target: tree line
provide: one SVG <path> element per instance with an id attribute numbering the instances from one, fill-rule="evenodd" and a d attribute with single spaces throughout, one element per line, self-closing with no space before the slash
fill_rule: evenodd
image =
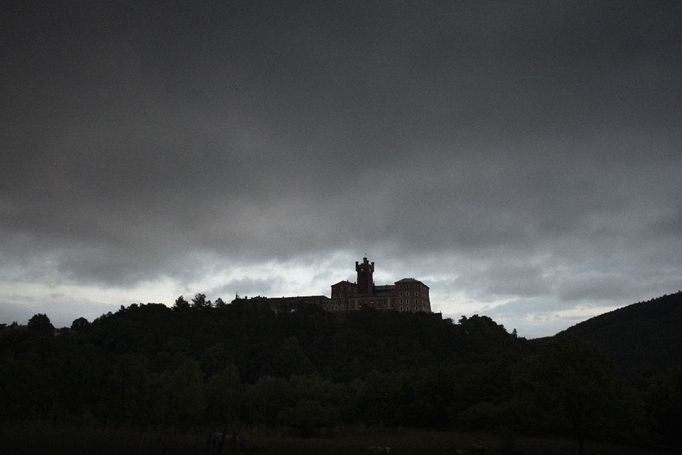
<path id="1" fill-rule="evenodd" d="M 134 304 L 94 320 L 76 319 L 70 328 L 55 329 L 46 315 L 36 315 L 25 325 L 0 325 L 0 421 L 14 421 L 34 419 L 92 425 L 155 425 L 161 427 L 185 428 L 195 425 L 213 425 L 217 428 L 273 427 L 302 436 L 326 434 L 343 425 L 484 431 L 501 429 L 528 434 L 574 436 L 579 442 L 589 438 L 680 447 L 675 434 L 682 417 L 682 373 L 678 370 L 660 370 L 639 378 L 623 376 L 602 352 L 569 336 L 530 342 L 484 316 L 462 317 L 457 323 L 438 314 L 361 311 L 338 315 L 311 306 L 280 314 L 245 302 L 211 302 L 199 293 L 190 302 L 180 296 L 171 309 L 161 304 Z"/>

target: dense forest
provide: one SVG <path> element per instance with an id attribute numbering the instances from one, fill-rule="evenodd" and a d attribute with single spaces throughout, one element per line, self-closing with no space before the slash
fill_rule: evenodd
<path id="1" fill-rule="evenodd" d="M 626 306 L 579 323 L 558 335 L 575 337 L 593 343 L 606 353 L 616 364 L 622 372 L 632 375 L 640 375 L 654 372 L 661 369 L 673 367 L 682 367 L 682 291 L 673 294 Z"/>
<path id="2" fill-rule="evenodd" d="M 341 315 L 328 313 L 314 306 L 279 314 L 244 302 L 210 302 L 199 293 L 189 302 L 180 296 L 172 308 L 159 304 L 134 304 L 94 320 L 76 319 L 70 328 L 55 329 L 45 314 L 34 315 L 26 325 L 0 325 L 0 422 L 38 421 L 116 427 L 132 426 L 182 429 L 198 425 L 222 431 L 243 428 L 274 428 L 298 437 L 332 435 L 336 429 L 350 426 L 469 431 L 498 431 L 574 438 L 580 448 L 586 439 L 680 449 L 678 429 L 682 427 L 682 376 L 679 353 L 654 367 L 632 368 L 638 354 L 625 363 L 612 363 L 609 349 L 604 350 L 596 334 L 604 332 L 612 344 L 637 345 L 640 351 L 664 349 L 667 340 L 643 337 L 633 330 L 619 331 L 600 319 L 576 327 L 557 337 L 526 341 L 485 316 L 464 317 L 455 322 L 438 314 L 361 311 Z M 636 306 L 638 314 L 623 313 L 639 327 L 656 327 L 658 318 L 666 319 L 659 307 L 661 302 L 674 309 L 677 320 L 659 327 L 679 327 L 680 293 Z"/>

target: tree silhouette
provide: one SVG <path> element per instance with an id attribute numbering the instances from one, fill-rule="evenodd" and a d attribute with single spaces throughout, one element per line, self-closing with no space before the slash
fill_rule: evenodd
<path id="1" fill-rule="evenodd" d="M 190 305 L 181 294 L 175 301 L 174 304 L 173 309 L 179 311 L 185 311 L 190 309 Z"/>
<path id="2" fill-rule="evenodd" d="M 72 322 L 71 329 L 75 331 L 82 331 L 86 329 L 90 324 L 88 320 L 87 319 L 83 317 L 79 317 Z"/>
<path id="3" fill-rule="evenodd" d="M 206 295 L 202 293 L 197 293 L 192 300 L 192 307 L 196 309 L 201 309 L 206 308 L 211 306 L 211 301 L 206 299 Z"/>
<path id="4" fill-rule="evenodd" d="M 28 329 L 36 333 L 46 334 L 50 334 L 54 332 L 54 327 L 46 314 L 37 313 L 28 320 Z"/>

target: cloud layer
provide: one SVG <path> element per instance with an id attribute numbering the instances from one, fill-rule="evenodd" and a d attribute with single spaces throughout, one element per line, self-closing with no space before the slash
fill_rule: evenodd
<path id="1" fill-rule="evenodd" d="M 518 2 L 513 4 L 442 2 L 307 4 L 235 2 L 215 7 L 170 2 L 90 4 L 83 2 L 34 8 L 18 3 L 3 20 L 3 56 L 2 165 L 0 169 L 0 291 L 13 306 L 44 287 L 89 289 L 89 301 L 114 288 L 123 305 L 148 296 L 142 289 L 164 289 L 156 300 L 170 299 L 174 293 L 214 289 L 226 293 L 326 292 L 329 283 L 352 276 L 353 261 L 367 253 L 382 266 L 385 280 L 416 275 L 432 287 L 434 306 L 446 313 L 490 312 L 532 334 L 546 334 L 571 322 L 561 311 L 622 305 L 680 288 L 682 132 L 682 7 L 675 2 L 596 2 L 585 4 Z"/>

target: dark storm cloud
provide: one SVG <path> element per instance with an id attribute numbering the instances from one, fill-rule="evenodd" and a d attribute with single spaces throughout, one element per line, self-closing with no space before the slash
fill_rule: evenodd
<path id="1" fill-rule="evenodd" d="M 682 6 L 675 2 L 513 2 L 290 3 L 238 2 L 216 5 L 173 2 L 116 2 L 100 4 L 70 2 L 32 7 L 21 3 L 7 9 L 2 25 L 2 165 L 0 169 L 0 269 L 5 277 L 125 286 L 168 276 L 186 283 L 206 272 L 206 263 L 243 264 L 347 251 L 355 255 L 368 251 L 389 263 L 414 260 L 411 275 L 443 273 L 444 262 L 427 258 L 457 257 L 464 268 L 452 271 L 451 285 L 482 298 L 552 296 L 562 302 L 616 295 L 627 299 L 678 282 L 682 235 L 681 192 Z"/>

